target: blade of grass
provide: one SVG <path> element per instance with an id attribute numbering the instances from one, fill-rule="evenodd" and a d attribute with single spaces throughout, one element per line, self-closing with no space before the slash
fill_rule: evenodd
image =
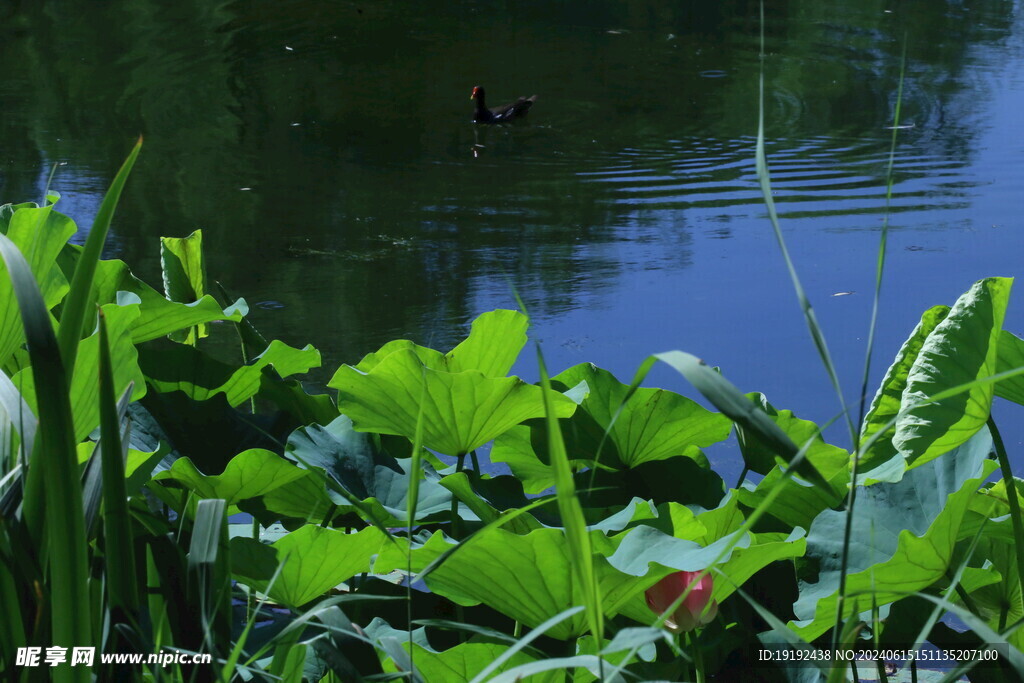
<path id="1" fill-rule="evenodd" d="M 583 598 L 591 631 L 599 648 L 604 636 L 604 616 L 594 568 L 592 544 L 581 504 L 576 494 L 572 470 L 558 421 L 552 409 L 550 397 L 553 391 L 541 348 L 538 342 L 536 348 L 548 438 L 549 457 L 554 470 L 556 498 L 569 549 L 569 559 Z M 512 292 L 522 313 L 529 319 L 529 312 L 514 286 Z M 602 666 L 600 678 L 604 679 Z"/>
<path id="2" fill-rule="evenodd" d="M 131 531 L 131 522 L 125 485 L 125 474 L 121 434 L 121 420 L 116 401 L 108 335 L 105 316 L 100 308 L 99 315 L 99 393 L 101 428 L 100 442 L 103 486 L 103 501 L 104 551 L 110 606 L 114 611 L 134 612 L 140 603 L 135 576 L 134 538 Z"/>
<path id="3" fill-rule="evenodd" d="M 207 652 L 214 653 L 218 644 L 216 628 L 219 617 L 221 598 L 217 595 L 219 587 L 217 573 L 222 533 L 226 532 L 226 503 L 224 499 L 203 499 L 197 503 L 187 561 L 188 574 L 199 600 L 198 611 L 203 627 L 203 640 Z"/>
<path id="4" fill-rule="evenodd" d="M 20 602 L 22 597 L 12 571 L 14 564 L 12 550 L 6 527 L 9 522 L 0 516 L 0 574 L 0 604 L 4 605 L 5 613 L 0 622 L 0 656 L 7 662 L 15 661 L 15 655 L 17 648 L 26 646 L 27 642 Z"/>
<path id="5" fill-rule="evenodd" d="M 52 645 L 67 647 L 86 647 L 92 644 L 91 606 L 88 585 L 88 555 L 82 497 L 74 435 L 74 427 L 68 391 L 69 383 L 48 311 L 37 283 L 25 259 L 14 243 L 4 235 L 0 235 L 0 251 L 13 285 L 23 324 L 36 387 L 39 416 L 39 434 L 28 475 L 23 511 L 31 538 L 47 549 L 49 568 L 49 603 L 52 607 Z M 55 681 L 88 681 L 91 673 L 84 667 L 57 666 L 52 672 Z"/>
<path id="6" fill-rule="evenodd" d="M 887 249 L 892 192 L 893 188 L 893 173 L 901 110 L 905 74 L 907 41 L 905 36 L 903 47 L 893 122 L 889 156 L 886 175 L 886 188 L 885 207 L 876 261 L 876 271 L 871 316 L 868 330 L 864 368 L 861 385 L 857 424 L 859 430 L 865 414 L 867 394 L 880 301 Z"/>
<path id="7" fill-rule="evenodd" d="M 861 451 L 859 441 L 865 410 L 873 349 L 886 254 L 893 180 L 893 172 L 904 82 L 906 57 L 906 39 L 904 41 L 892 134 L 887 172 L 887 180 L 885 210 L 876 263 L 876 274 L 871 317 L 869 325 L 857 418 L 857 430 L 853 438 L 853 450 L 856 455 L 851 461 L 850 486 L 848 490 L 841 556 L 836 618 L 835 627 L 833 631 L 833 647 L 839 631 L 838 627 L 845 607 L 847 568 L 849 557 L 849 549 L 852 539 L 853 517 L 856 505 L 857 483 L 858 469 Z"/>
<path id="8" fill-rule="evenodd" d="M 772 192 L 770 176 L 765 149 L 764 64 L 765 57 L 764 24 L 764 4 L 762 0 L 760 8 L 760 42 L 759 107 L 758 129 L 756 147 L 756 161 L 757 175 L 762 195 L 776 239 L 791 279 L 793 287 L 813 341 L 838 398 L 850 434 L 851 444 L 856 444 L 856 430 L 847 408 L 836 370 L 827 347 L 824 335 L 789 254 L 780 226 Z"/>
<path id="9" fill-rule="evenodd" d="M 59 336 L 61 357 L 69 370 L 67 380 L 70 384 L 70 371 L 74 366 L 78 345 L 84 332 L 84 325 L 97 264 L 100 259 L 112 219 L 123 188 L 142 146 L 141 135 L 116 175 L 102 202 L 78 260 L 67 297 L 64 302 L 60 321 Z"/>
<path id="10" fill-rule="evenodd" d="M 411 463 L 409 481 L 407 491 L 407 538 L 411 541 L 418 501 L 419 489 L 419 477 L 422 466 L 422 438 L 424 407 L 427 396 L 426 370 L 425 366 L 420 369 L 423 377 L 412 446 Z M 406 581 L 406 593 L 407 623 L 410 671 L 413 676 L 417 675 L 415 664 L 415 650 L 413 646 L 412 603 L 412 581 Z M 407 545 L 406 562 L 407 576 L 412 577 L 412 547 L 411 542 Z M 458 616 L 462 621 L 461 606 L 459 606 Z M 453 496 L 453 503 L 457 512 L 457 501 Z M 454 516 L 452 522 L 454 527 Z"/>
<path id="11" fill-rule="evenodd" d="M 592 545 L 582 507 L 577 496 L 571 467 L 559 424 L 550 402 L 550 395 L 553 391 L 542 353 L 538 342 L 537 354 L 548 435 L 548 450 L 555 477 L 556 499 L 569 548 L 569 559 L 575 575 L 586 607 L 589 626 L 597 644 L 601 644 L 604 630 L 601 598 L 594 569 Z"/>
<path id="12" fill-rule="evenodd" d="M 1014 538 L 1014 548 L 1017 565 L 1018 590 L 1024 591 L 1024 522 L 1021 517 L 1021 509 L 1018 499 L 1017 490 L 1006 450 L 1001 436 L 993 418 L 990 413 L 988 423 L 1006 491 L 1007 501 L 1009 509 Z"/>

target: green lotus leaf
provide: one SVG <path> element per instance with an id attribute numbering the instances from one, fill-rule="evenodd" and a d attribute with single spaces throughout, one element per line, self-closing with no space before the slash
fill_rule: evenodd
<path id="1" fill-rule="evenodd" d="M 999 522 L 990 522 L 975 549 L 975 563 L 984 562 L 984 567 L 974 568 L 972 575 L 966 575 L 960 585 L 971 598 L 971 608 L 995 631 L 1005 630 L 1007 624 L 1014 624 L 1024 618 L 1024 597 L 1018 577 L 1017 558 L 1011 520 L 1006 519 Z M 1009 635 L 1008 642 L 1017 649 L 1024 649 L 1024 633 L 1018 628 Z M 955 593 L 955 600 L 960 603 L 959 594 Z"/>
<path id="2" fill-rule="evenodd" d="M 178 458 L 169 469 L 158 473 L 153 478 L 158 481 L 173 480 L 185 486 L 201 498 L 220 498 L 225 500 L 227 505 L 236 505 L 240 501 L 260 496 L 296 480 L 310 475 L 309 471 L 300 468 L 276 454 L 259 448 L 243 451 L 230 460 L 222 474 L 208 476 L 199 471 L 189 458 Z"/>
<path id="3" fill-rule="evenodd" d="M 507 464 L 515 476 L 522 481 L 526 493 L 538 493 L 555 486 L 555 472 L 550 463 L 547 420 L 543 418 L 535 418 L 513 427 L 495 439 L 490 455 L 491 462 L 503 462 Z M 604 438 L 605 430 L 586 411 L 577 409 L 571 417 L 561 420 L 559 426 L 568 459 L 586 464 L 593 462 L 597 453 L 601 452 L 601 462 L 605 464 L 621 462 L 614 443 Z M 584 401 L 590 391 L 585 381 L 564 393 L 579 405 Z"/>
<path id="4" fill-rule="evenodd" d="M 714 585 L 713 598 L 720 601 L 726 598 L 755 573 L 773 561 L 802 556 L 807 545 L 801 529 L 788 534 L 778 533 L 757 534 L 739 531 L 745 519 L 736 499 L 730 496 L 717 508 L 696 514 L 685 506 L 673 503 L 659 506 L 657 518 L 642 521 L 639 525 L 613 537 L 615 550 L 608 558 L 610 565 L 626 574 L 646 578 L 645 589 L 673 571 L 701 571 L 711 567 Z M 626 593 L 619 596 L 619 601 L 606 606 L 642 623 L 651 623 L 655 616 L 646 605 L 641 593 Z"/>
<path id="5" fill-rule="evenodd" d="M 377 351 L 366 355 L 355 367 L 364 374 L 370 372 L 385 358 L 392 353 L 402 349 L 413 351 L 426 367 L 449 372 L 462 372 L 468 370 L 476 370 L 488 377 L 503 377 L 507 375 L 527 340 L 526 331 L 530 322 L 526 316 L 517 311 L 499 309 L 482 314 L 472 322 L 470 335 L 446 355 L 406 340 L 394 340 L 387 343 Z"/>
<path id="6" fill-rule="evenodd" d="M 538 529 L 521 536 L 496 527 L 463 543 L 425 578 L 429 589 L 461 605 L 485 604 L 532 628 L 574 605 L 582 604 L 569 560 L 569 548 L 562 529 Z M 681 505 L 664 508 L 666 522 L 691 535 L 691 539 L 678 539 L 643 523 L 611 539 L 597 529 L 590 532 L 595 551 L 593 559 L 603 607 L 608 617 L 620 613 L 647 624 L 655 619 L 643 599 L 643 592 L 677 567 L 704 570 L 730 540 L 729 536 L 742 521 L 734 502 L 725 504 L 720 511 L 709 511 L 698 517 Z M 797 535 L 775 534 L 747 534 L 719 568 L 738 585 L 772 561 L 802 555 L 805 541 Z M 439 532 L 411 551 L 412 571 L 421 571 L 431 562 L 454 546 Z M 406 541 L 401 541 L 383 548 L 373 568 L 376 574 L 406 567 Z M 583 612 L 556 626 L 548 635 L 562 639 L 580 636 L 589 626 Z M 728 596 L 737 586 L 716 577 L 716 595 Z M 711 540 L 708 534 L 724 534 Z"/>
<path id="7" fill-rule="evenodd" d="M 569 547 L 562 529 L 537 529 L 525 535 L 518 535 L 499 528 L 494 528 L 466 542 L 426 577 L 427 586 L 433 591 L 463 605 L 483 603 L 532 628 L 571 607 L 583 603 L 569 559 Z M 594 555 L 595 571 L 604 607 L 611 601 L 618 602 L 621 594 L 637 595 L 655 581 L 629 576 L 612 568 L 602 556 Z M 438 533 L 411 553 L 413 570 L 418 572 L 452 546 Z M 374 573 L 382 573 L 406 566 L 405 540 L 395 546 L 383 548 L 374 566 Z M 581 612 L 560 623 L 546 633 L 552 637 L 565 640 L 579 636 L 589 628 L 585 613 Z M 592 538 L 599 550 L 610 553 L 612 549 L 603 534 L 592 531 Z"/>
<path id="8" fill-rule="evenodd" d="M 284 520 L 289 521 L 299 520 L 303 523 L 319 524 L 336 511 L 335 504 L 326 490 L 323 471 L 318 469 L 313 471 L 307 471 L 305 476 L 277 487 L 258 497 L 242 501 L 239 505 L 240 510 L 253 515 L 265 526 Z"/>
<path id="9" fill-rule="evenodd" d="M 653 388 L 638 388 L 626 401 L 629 387 L 621 383 L 609 372 L 589 363 L 584 363 L 565 370 L 553 379 L 570 388 L 585 380 L 590 392 L 581 406 L 607 434 L 615 449 L 611 452 L 625 467 L 633 467 L 649 461 L 660 460 L 679 455 L 689 446 L 704 447 L 727 439 L 733 422 L 722 414 L 709 411 L 690 399 L 666 390 Z M 614 462 L 601 455 L 601 463 L 615 466 Z"/>
<path id="10" fill-rule="evenodd" d="M 311 425 L 297 430 L 289 437 L 285 455 L 304 466 L 322 468 L 356 499 L 368 503 L 379 515 L 378 521 L 393 526 L 405 525 L 407 517 L 411 459 L 397 460 L 376 445 L 373 436 L 355 431 L 349 418 L 343 414 L 327 426 Z M 448 518 L 451 504 L 451 493 L 439 484 L 440 476 L 428 465 L 424 465 L 423 470 L 415 475 L 420 478 L 416 518 L 419 523 Z M 327 488 L 327 495 L 343 510 L 352 509 L 350 500 Z"/>
<path id="11" fill-rule="evenodd" d="M 189 304 L 197 301 L 205 295 L 205 265 L 202 248 L 202 230 L 196 230 L 185 238 L 160 237 L 161 267 L 166 297 L 171 301 Z M 201 338 L 209 335 L 205 322 L 170 334 L 171 340 L 193 345 Z"/>
<path id="12" fill-rule="evenodd" d="M 920 465 L 961 445 L 973 436 L 985 423 L 989 415 L 994 388 L 991 383 L 982 384 L 938 402 L 920 403 L 924 399 L 950 388 L 995 374 L 997 370 L 999 339 L 1012 284 L 1012 278 L 987 278 L 978 282 L 955 303 L 948 316 L 928 335 L 908 375 L 893 443 L 908 461 L 908 466 Z"/>
<path id="13" fill-rule="evenodd" d="M 265 399 L 275 404 L 279 409 L 292 416 L 297 425 L 320 424 L 327 424 L 338 416 L 338 412 L 331 397 L 325 394 L 308 394 L 298 379 L 283 380 L 265 367 L 261 373 L 262 377 L 257 399 Z"/>
<path id="14" fill-rule="evenodd" d="M 527 341 L 528 318 L 520 312 L 511 310 L 496 310 L 481 315 L 472 322 L 470 335 L 445 356 L 447 371 L 454 372 L 476 370 L 488 377 L 503 377 L 508 374 Z"/>
<path id="15" fill-rule="evenodd" d="M 386 539 L 382 531 L 372 527 L 353 533 L 311 525 L 305 525 L 270 545 L 265 545 L 254 539 L 239 537 L 231 539 L 230 546 L 233 577 L 289 607 L 297 608 L 320 596 L 355 575 L 369 570 L 372 556 L 376 554 Z M 283 564 L 279 574 L 271 583 L 278 566 Z"/>
<path id="16" fill-rule="evenodd" d="M 424 447 L 449 455 L 461 455 L 471 452 L 523 421 L 544 415 L 543 390 L 513 377 L 491 378 L 476 370 L 451 373 L 425 367 L 414 351 L 406 348 L 393 351 L 366 374 L 350 366 L 341 366 L 328 385 L 339 390 L 338 405 L 340 412 L 350 417 L 358 430 L 414 437 L 419 413 L 423 413 L 422 443 Z M 550 392 L 550 402 L 557 417 L 569 417 L 577 406 L 572 400 L 556 392 Z"/>
<path id="17" fill-rule="evenodd" d="M 167 348 L 144 348 L 140 350 L 140 364 L 150 384 L 160 392 L 181 391 L 194 400 L 203 401 L 218 393 L 224 393 L 229 405 L 235 407 L 248 400 L 260 390 L 264 368 L 272 367 L 281 378 L 304 373 L 320 365 L 320 353 L 310 345 L 298 350 L 276 340 L 248 364 L 240 367 L 221 362 L 192 346 L 182 344 Z"/>
<path id="18" fill-rule="evenodd" d="M 92 302 L 98 305 L 120 302 L 125 304 L 140 303 L 140 314 L 132 330 L 132 339 L 136 344 L 165 336 L 176 331 L 214 321 L 240 321 L 249 309 L 242 298 L 224 310 L 211 296 L 205 295 L 193 303 L 178 303 L 169 300 L 162 294 L 134 276 L 124 262 L 112 259 L 98 261 L 90 297 Z M 70 278 L 82 250 L 78 245 L 68 244 L 61 254 L 58 261 L 64 274 Z"/>
<path id="19" fill-rule="evenodd" d="M 1017 580 L 1018 572 L 1015 548 L 1017 541 L 1009 514 L 1008 491 L 1005 481 L 1001 480 L 984 487 L 969 503 L 969 509 L 961 526 L 958 540 L 973 540 L 976 535 L 981 534 L 971 562 L 980 567 L 966 567 L 960 586 L 970 595 L 974 608 L 980 608 L 980 616 L 996 631 L 1003 630 L 1002 624 L 1014 623 L 1024 617 L 1024 596 Z M 1024 649 L 1024 634 L 1018 628 L 1007 638 L 1017 649 Z M 1024 500 L 1024 480 L 1013 478 L 1018 500 Z M 962 605 L 958 593 L 953 593 L 948 598 Z"/>
<path id="20" fill-rule="evenodd" d="M 903 344 L 885 375 L 863 421 L 861 429 L 861 443 L 866 442 L 897 416 L 901 409 L 908 376 L 921 351 L 926 339 L 949 314 L 949 306 L 937 306 L 926 311 L 908 339 Z M 858 468 L 861 473 L 867 473 L 898 456 L 898 451 L 891 441 L 896 427 L 890 426 L 887 433 L 876 441 L 861 455 Z M 900 466 L 897 475 L 885 480 L 898 481 L 905 467 Z M 882 479 L 879 475 L 871 479 Z"/>
<path id="21" fill-rule="evenodd" d="M 537 455 L 538 450 L 546 454 L 547 440 L 543 419 L 533 419 L 513 427 L 497 437 L 494 442 L 489 457 L 492 463 L 506 463 L 515 477 L 521 481 L 525 492 L 532 494 L 540 493 L 554 486 L 555 477 L 554 470 L 547 458 L 543 459 Z M 570 429 L 563 433 L 567 451 L 571 451 L 572 438 Z M 583 415 L 589 420 L 593 420 L 582 411 L 577 410 L 574 415 L 563 423 L 575 422 L 578 416 Z M 543 434 L 543 443 L 535 439 Z"/>
<path id="22" fill-rule="evenodd" d="M 950 564 L 961 523 L 978 487 L 997 465 L 986 458 L 991 450 L 991 437 L 986 428 L 957 449 L 907 472 L 899 482 L 863 487 L 857 498 L 847 568 L 846 587 L 848 595 L 865 594 L 859 599 L 846 600 L 842 619 L 867 610 L 873 605 L 883 606 L 911 592 L 922 590 L 945 576 Z M 835 621 L 846 513 L 827 509 L 813 521 L 807 539 L 807 555 L 819 564 L 816 581 L 807 580 L 801 583 L 799 599 L 793 608 L 798 620 L 790 625 L 802 637 L 810 641 L 825 632 Z"/>

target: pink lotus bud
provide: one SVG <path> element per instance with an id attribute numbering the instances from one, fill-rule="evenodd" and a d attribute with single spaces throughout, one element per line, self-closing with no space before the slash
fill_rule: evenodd
<path id="1" fill-rule="evenodd" d="M 694 582 L 700 572 L 679 571 L 665 577 L 645 592 L 646 602 L 651 609 L 660 615 L 664 613 L 684 592 L 689 585 L 694 584 L 685 598 L 670 617 L 664 622 L 670 630 L 687 632 L 711 622 L 718 613 L 717 601 L 712 600 L 713 582 L 710 574 L 705 575 L 698 581 Z"/>

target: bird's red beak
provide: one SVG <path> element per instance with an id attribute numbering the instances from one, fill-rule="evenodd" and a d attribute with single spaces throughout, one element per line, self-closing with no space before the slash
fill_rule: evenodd
<path id="1" fill-rule="evenodd" d="M 475 99 L 478 93 L 479 88 L 478 87 L 474 87 L 471 94 L 471 99 Z"/>

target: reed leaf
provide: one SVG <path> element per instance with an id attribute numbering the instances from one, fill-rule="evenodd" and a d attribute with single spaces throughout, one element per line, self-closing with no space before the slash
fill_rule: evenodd
<path id="1" fill-rule="evenodd" d="M 71 288 L 65 301 L 60 319 L 59 339 L 61 356 L 66 368 L 73 368 L 79 342 L 85 332 L 85 319 L 97 265 L 100 260 L 114 212 L 125 184 L 142 146 L 141 135 L 116 175 L 100 206 L 77 263 L 71 283 Z"/>
<path id="2" fill-rule="evenodd" d="M 134 611 L 138 606 L 139 597 L 135 577 L 136 568 L 125 480 L 124 457 L 121 436 L 121 419 L 115 397 L 114 383 L 106 321 L 101 308 L 99 314 L 99 396 L 101 423 L 100 456 L 101 454 L 104 509 L 103 519 L 105 563 L 110 606 L 115 611 Z"/>
<path id="3" fill-rule="evenodd" d="M 548 434 L 548 446 L 555 477 L 556 498 L 568 545 L 568 555 L 583 598 L 591 631 L 596 641 L 600 643 L 604 635 L 604 614 L 593 559 L 593 549 L 582 507 L 576 493 L 573 473 L 551 397 L 554 393 L 541 350 L 537 344 L 537 355 Z"/>
<path id="4" fill-rule="evenodd" d="M 69 383 L 49 314 L 38 285 L 27 262 L 12 241 L 4 235 L 0 235 L 0 253 L 12 282 L 20 311 L 37 391 L 39 429 L 26 483 L 26 497 L 23 510 L 31 538 L 46 550 L 49 565 L 48 602 L 51 606 L 52 646 L 85 647 L 92 644 L 91 606 L 88 583 L 88 555 L 81 485 L 74 436 L 74 426 L 68 390 Z M 87 668 L 62 665 L 53 668 L 53 681 L 88 681 L 91 675 Z"/>

